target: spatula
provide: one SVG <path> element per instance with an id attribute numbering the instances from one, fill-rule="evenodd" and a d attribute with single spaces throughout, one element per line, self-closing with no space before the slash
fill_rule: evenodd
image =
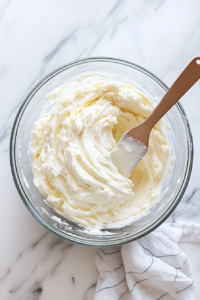
<path id="1" fill-rule="evenodd" d="M 136 127 L 131 129 L 124 133 L 124 134 L 117 144 L 115 148 L 111 152 L 111 158 L 114 164 L 118 169 L 123 176 L 128 177 L 131 172 L 143 157 L 148 150 L 149 141 L 150 133 L 152 129 L 155 125 L 168 111 L 200 78 L 200 57 L 197 57 L 192 60 L 180 75 L 162 99 L 156 107 L 148 118 L 141 124 Z"/>

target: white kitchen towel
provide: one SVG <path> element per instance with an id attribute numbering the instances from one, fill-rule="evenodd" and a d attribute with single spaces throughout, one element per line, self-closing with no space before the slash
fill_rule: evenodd
<path id="1" fill-rule="evenodd" d="M 100 249 L 95 259 L 99 271 L 99 275 L 94 300 L 156 300 L 160 299 L 165 300 L 177 299 L 186 300 L 196 300 L 194 283 L 191 277 L 191 269 L 189 261 L 187 257 L 180 249 L 177 243 L 182 242 L 187 242 L 200 243 L 200 226 L 195 224 L 185 223 L 173 223 L 171 224 L 163 224 L 156 230 L 138 240 L 131 242 L 120 247 L 105 248 Z"/>

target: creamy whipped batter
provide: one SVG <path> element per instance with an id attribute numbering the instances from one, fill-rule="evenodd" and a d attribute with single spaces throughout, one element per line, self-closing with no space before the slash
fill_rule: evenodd
<path id="1" fill-rule="evenodd" d="M 30 151 L 34 176 L 34 183 L 40 192 L 59 214 L 63 215 L 67 219 L 92 232 L 106 228 L 115 228 L 125 226 L 145 214 L 151 206 L 157 203 L 161 181 L 164 176 L 169 155 L 169 148 L 161 128 L 162 120 L 154 127 L 151 133 L 148 152 L 127 178 L 123 176 L 113 162 L 110 154 L 124 133 L 142 122 L 149 116 L 153 109 L 153 104 L 143 93 L 124 82 L 102 74 L 89 74 L 83 75 L 55 89 L 46 96 L 46 103 L 51 103 L 52 107 L 48 113 L 44 113 L 39 120 L 35 122 L 32 132 Z"/>

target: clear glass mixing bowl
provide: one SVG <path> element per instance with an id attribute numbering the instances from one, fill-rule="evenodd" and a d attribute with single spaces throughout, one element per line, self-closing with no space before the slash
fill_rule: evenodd
<path id="1" fill-rule="evenodd" d="M 169 88 L 154 75 L 146 70 L 132 63 L 117 59 L 100 57 L 76 61 L 59 68 L 44 78 L 36 85 L 23 102 L 17 114 L 12 131 L 10 145 L 10 161 L 13 178 L 16 186 L 21 198 L 28 209 L 37 220 L 45 227 L 59 236 L 66 239 L 80 244 L 94 246 L 113 246 L 123 244 L 139 238 L 153 230 L 163 222 L 173 211 L 178 204 L 182 197 L 188 184 L 192 168 L 193 156 L 193 146 L 192 137 L 188 121 L 182 106 L 178 103 L 168 112 L 164 118 L 165 122 L 170 125 L 171 130 L 165 132 L 170 146 L 170 158 L 176 157 L 171 172 L 169 164 L 167 173 L 163 181 L 159 197 L 160 201 L 158 205 L 150 209 L 149 213 L 129 226 L 119 229 L 106 230 L 107 234 L 95 236 L 87 234 L 77 225 L 69 222 L 64 218 L 56 213 L 46 202 L 44 198 L 33 184 L 33 175 L 29 158 L 28 149 L 30 138 L 30 134 L 33 124 L 38 117 L 44 104 L 44 97 L 51 90 L 83 72 L 105 72 L 115 74 L 115 76 L 125 78 L 134 82 L 134 86 L 149 93 L 148 97 L 156 104 L 161 99 Z"/>

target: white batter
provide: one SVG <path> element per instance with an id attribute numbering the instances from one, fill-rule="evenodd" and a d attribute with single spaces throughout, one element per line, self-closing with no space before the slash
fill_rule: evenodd
<path id="1" fill-rule="evenodd" d="M 30 149 L 34 176 L 34 183 L 40 192 L 55 209 L 59 213 L 69 220 L 74 222 L 87 229 L 94 231 L 107 227 L 111 228 L 124 226 L 142 216 L 152 205 L 156 203 L 160 184 L 164 175 L 169 154 L 169 149 L 161 128 L 162 120 L 152 129 L 148 152 L 132 172 L 129 178 L 124 177 L 113 163 L 110 154 L 124 132 L 144 121 L 153 110 L 153 105 L 141 92 L 122 82 L 102 76 L 88 75 L 62 85 L 47 95 L 47 100 L 55 104 L 49 113 L 45 115 L 35 123 L 32 132 L 32 140 Z"/>

